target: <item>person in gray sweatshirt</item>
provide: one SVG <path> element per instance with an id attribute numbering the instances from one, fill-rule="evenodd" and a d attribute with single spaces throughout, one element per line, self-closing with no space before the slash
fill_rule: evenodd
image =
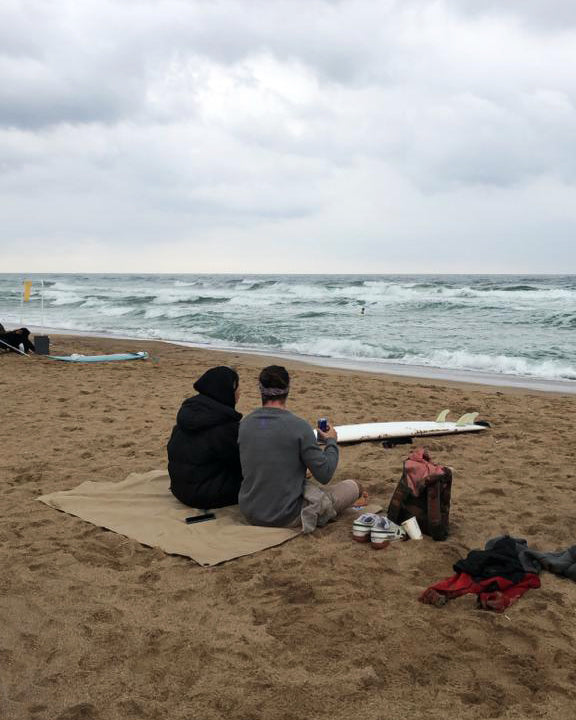
<path id="1" fill-rule="evenodd" d="M 325 432 L 317 430 L 319 438 L 324 444 L 324 449 L 320 447 L 310 425 L 286 409 L 290 379 L 285 367 L 269 366 L 262 370 L 259 377 L 262 406 L 241 420 L 238 439 L 243 478 L 239 493 L 239 507 L 247 519 L 252 525 L 301 528 L 307 533 L 325 524 L 356 501 L 363 493 L 358 481 L 346 480 L 334 484 L 325 490 L 305 478 L 308 470 L 321 485 L 327 484 L 334 475 L 339 457 L 336 431 L 331 427 Z"/>

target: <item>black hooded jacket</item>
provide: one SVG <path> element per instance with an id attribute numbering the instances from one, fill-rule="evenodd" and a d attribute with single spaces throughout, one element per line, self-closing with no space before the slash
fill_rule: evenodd
<path id="1" fill-rule="evenodd" d="M 221 507 L 236 504 L 242 477 L 237 440 L 239 424 L 242 415 L 234 409 L 235 402 L 234 393 L 238 380 L 237 374 L 229 368 L 219 367 L 207 371 L 193 386 L 200 394 L 184 401 L 177 415 L 177 421 L 168 444 L 168 468 L 171 481 L 171 491 L 177 499 L 189 506 L 204 509 Z"/>
<path id="2" fill-rule="evenodd" d="M 18 350 L 21 343 L 26 354 L 31 350 L 31 351 L 35 352 L 35 345 L 29 340 L 30 331 L 26 328 L 21 328 L 10 331 L 6 331 L 1 323 L 0 326 L 0 350 L 9 350 L 13 348 Z"/>

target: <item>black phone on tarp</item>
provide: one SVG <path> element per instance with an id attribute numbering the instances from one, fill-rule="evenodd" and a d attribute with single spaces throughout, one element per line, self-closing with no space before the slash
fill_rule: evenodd
<path id="1" fill-rule="evenodd" d="M 185 519 L 186 524 L 192 524 L 205 521 L 211 520 L 216 518 L 215 514 L 211 512 L 208 512 L 203 514 L 194 516 L 190 516 Z"/>

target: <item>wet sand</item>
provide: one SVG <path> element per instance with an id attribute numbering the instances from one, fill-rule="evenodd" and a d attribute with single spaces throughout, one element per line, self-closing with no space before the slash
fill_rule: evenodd
<path id="1" fill-rule="evenodd" d="M 71 488 L 85 480 L 120 481 L 130 472 L 164 468 L 166 442 L 181 401 L 193 393 L 192 383 L 208 366 L 234 364 L 243 381 L 239 411 L 247 413 L 258 404 L 256 378 L 267 357 L 184 348 L 161 343 L 52 335 L 54 354 L 149 350 L 150 361 L 99 365 L 71 365 L 42 358 L 0 354 L 3 465 L 0 475 L 2 493 L 0 603 L 0 717 L 9 720 L 221 720 L 382 719 L 390 717 L 486 719 L 573 718 L 576 695 L 576 583 L 544 573 L 539 590 L 531 590 L 503 615 L 476 610 L 473 596 L 459 598 L 440 610 L 417 603 L 418 594 L 428 585 L 451 574 L 452 562 L 505 530 L 546 551 L 576 543 L 576 501 L 575 396 L 356 372 L 284 361 L 294 377 L 289 409 L 312 422 L 327 414 L 335 424 L 406 419 L 434 419 L 440 410 L 451 407 L 453 417 L 476 409 L 493 424 L 490 432 L 426 440 L 433 460 L 454 467 L 451 537 L 445 542 L 402 542 L 379 552 L 351 541 L 348 520 L 262 553 L 207 570 L 51 509 L 36 500 L 40 494 Z M 407 445 L 385 450 L 377 442 L 343 448 L 335 480 L 357 476 L 385 507 L 400 475 Z"/>

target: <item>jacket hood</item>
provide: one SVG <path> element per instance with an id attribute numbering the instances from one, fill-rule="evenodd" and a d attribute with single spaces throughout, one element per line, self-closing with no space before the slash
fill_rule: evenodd
<path id="1" fill-rule="evenodd" d="M 235 391 L 238 386 L 239 378 L 237 372 L 228 367 L 224 366 L 218 366 L 208 370 L 195 382 L 193 386 L 196 391 L 201 394 L 209 397 L 229 407 L 234 408 L 236 402 L 235 395 Z"/>
<path id="2" fill-rule="evenodd" d="M 232 408 L 206 395 L 200 394 L 184 401 L 177 415 L 177 425 L 183 430 L 189 432 L 204 430 L 216 426 L 232 422 L 239 422 L 243 415 Z"/>

